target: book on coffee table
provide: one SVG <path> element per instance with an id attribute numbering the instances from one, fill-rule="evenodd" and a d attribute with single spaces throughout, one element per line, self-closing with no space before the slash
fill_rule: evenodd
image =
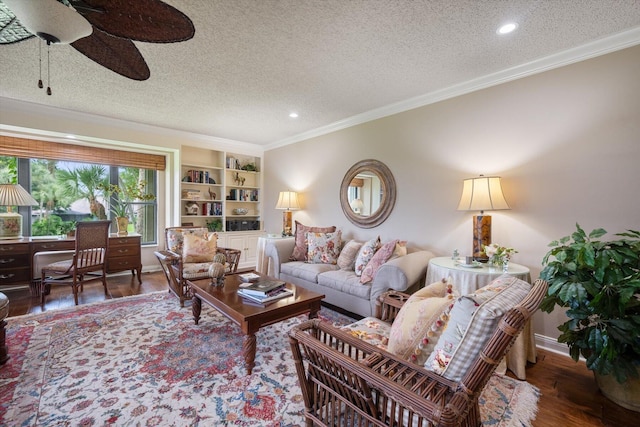
<path id="1" fill-rule="evenodd" d="M 288 289 L 283 287 L 273 292 L 272 294 L 263 296 L 258 296 L 254 294 L 249 294 L 245 292 L 245 289 L 239 289 L 237 292 L 243 299 L 251 303 L 258 304 L 267 305 L 280 299 L 293 295 L 292 291 Z"/>
<path id="2" fill-rule="evenodd" d="M 263 278 L 256 282 L 252 283 L 248 285 L 241 285 L 240 290 L 247 294 L 255 295 L 261 297 L 268 296 L 276 291 L 284 288 L 285 282 L 280 280 Z"/>
<path id="3" fill-rule="evenodd" d="M 261 276 L 255 273 L 244 273 L 242 274 L 238 274 L 238 276 L 242 282 L 255 282 L 259 280 L 260 280 Z"/>

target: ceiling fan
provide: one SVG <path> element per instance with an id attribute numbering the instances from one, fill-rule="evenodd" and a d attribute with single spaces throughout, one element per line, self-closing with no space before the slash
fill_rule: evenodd
<path id="1" fill-rule="evenodd" d="M 0 0 L 0 44 L 12 44 L 37 36 L 46 41 L 48 45 L 58 43 L 68 43 L 78 51 L 99 64 L 125 77 L 136 80 L 147 80 L 150 76 L 150 71 L 146 62 L 133 41 L 156 43 L 171 43 L 189 40 L 194 36 L 195 30 L 193 23 L 186 15 L 175 8 L 159 0 Z"/>

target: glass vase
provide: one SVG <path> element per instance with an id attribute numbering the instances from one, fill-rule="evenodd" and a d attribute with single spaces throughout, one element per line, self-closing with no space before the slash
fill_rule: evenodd
<path id="1" fill-rule="evenodd" d="M 502 271 L 503 273 L 507 273 L 508 271 L 509 263 L 509 259 L 503 259 L 502 262 Z"/>

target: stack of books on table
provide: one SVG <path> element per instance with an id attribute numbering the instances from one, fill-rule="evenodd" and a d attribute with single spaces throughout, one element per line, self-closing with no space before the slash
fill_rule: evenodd
<path id="1" fill-rule="evenodd" d="M 266 305 L 280 299 L 293 295 L 293 292 L 285 287 L 285 282 L 283 281 L 270 279 L 262 279 L 256 282 L 251 283 L 247 286 L 241 285 L 237 292 L 244 299 L 248 302 Z"/>

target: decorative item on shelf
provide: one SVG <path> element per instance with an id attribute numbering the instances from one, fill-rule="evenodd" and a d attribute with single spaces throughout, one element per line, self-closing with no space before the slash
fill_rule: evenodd
<path id="1" fill-rule="evenodd" d="M 506 210 L 510 209 L 504 197 L 499 176 L 487 177 L 481 175 L 477 178 L 464 179 L 462 195 L 457 210 L 474 211 L 480 211 L 480 215 L 474 215 L 473 220 L 473 255 L 476 261 L 487 262 L 488 258 L 484 251 L 484 247 L 491 244 L 491 215 L 484 215 L 484 210 Z"/>
<path id="2" fill-rule="evenodd" d="M 188 202 L 185 206 L 186 215 L 198 215 L 198 214 L 200 210 L 198 203 L 194 201 L 190 202 Z"/>
<path id="3" fill-rule="evenodd" d="M 277 201 L 276 209 L 284 210 L 283 215 L 283 229 L 282 236 L 293 236 L 292 229 L 292 210 L 296 210 L 300 209 L 300 206 L 297 193 L 292 191 L 283 191 L 279 193 L 278 203 Z"/>
<path id="4" fill-rule="evenodd" d="M 22 238 L 22 215 L 12 211 L 12 206 L 29 206 L 38 205 L 38 202 L 19 184 L 0 184 L 0 206 L 7 206 L 7 213 L 0 213 L 0 239 L 17 239 Z"/>
<path id="5" fill-rule="evenodd" d="M 255 163 L 251 162 L 241 167 L 242 170 L 254 172 L 258 170 L 257 169 Z"/>
<path id="6" fill-rule="evenodd" d="M 216 196 L 217 196 L 215 192 L 214 192 L 210 189 L 208 189 L 209 198 L 212 200 L 216 200 Z"/>
<path id="7" fill-rule="evenodd" d="M 244 208 L 236 208 L 232 211 L 234 215 L 245 215 L 248 213 L 248 209 Z"/>
<path id="8" fill-rule="evenodd" d="M 219 219 L 215 219 L 210 221 L 206 221 L 207 230 L 211 232 L 222 231 L 222 221 Z"/>
<path id="9" fill-rule="evenodd" d="M 484 250 L 485 254 L 489 257 L 488 261 L 490 265 L 494 265 L 502 268 L 502 270 L 504 273 L 508 272 L 508 267 L 510 259 L 513 254 L 518 253 L 518 251 L 513 248 L 506 247 L 493 243 L 492 244 L 484 246 Z"/>
<path id="10" fill-rule="evenodd" d="M 134 214 L 131 203 L 154 200 L 155 196 L 146 192 L 146 182 L 142 180 L 132 183 L 122 183 L 118 185 L 112 184 L 101 184 L 97 187 L 104 193 L 105 199 L 109 200 L 110 209 L 116 219 L 116 223 L 118 230 L 118 235 L 128 235 L 128 228 L 131 216 Z"/>
<path id="11" fill-rule="evenodd" d="M 569 236 L 550 242 L 550 250 L 542 260 L 543 268 L 539 276 L 549 282 L 549 291 L 540 306 L 541 311 L 549 313 L 559 306 L 569 319 L 558 327 L 561 333 L 557 341 L 568 345 L 570 354 L 574 361 L 578 362 L 581 356 L 585 358 L 587 368 L 593 371 L 597 384 L 604 395 L 617 404 L 633 411 L 640 412 L 640 345 L 638 339 L 640 335 L 640 305 L 638 299 L 638 289 L 640 285 L 640 231 L 632 230 L 617 234 L 615 239 L 598 240 L 607 233 L 604 229 L 595 229 L 588 234 L 576 223 L 576 231 Z"/>
<path id="12" fill-rule="evenodd" d="M 236 184 L 236 185 L 243 186 L 246 180 L 246 178 L 241 175 L 237 172 L 234 175 L 234 180 Z"/>

